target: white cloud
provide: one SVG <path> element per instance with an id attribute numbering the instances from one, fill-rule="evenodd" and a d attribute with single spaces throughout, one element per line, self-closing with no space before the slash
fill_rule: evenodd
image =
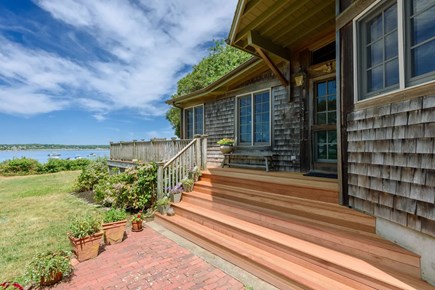
<path id="1" fill-rule="evenodd" d="M 162 115 L 167 108 L 162 102 L 164 97 L 174 92 L 179 72 L 183 67 L 197 63 L 205 53 L 201 45 L 217 37 L 226 35 L 231 23 L 236 1 L 169 0 L 165 1 L 155 0 L 128 1 L 124 0 L 62 0 L 40 0 L 34 3 L 51 14 L 54 19 L 69 25 L 71 31 L 58 31 L 50 33 L 65 33 L 70 42 L 61 45 L 80 45 L 82 51 L 104 51 L 111 59 L 85 55 L 76 58 L 15 43 L 0 35 L 0 93 L 0 100 L 8 99 L 4 93 L 12 88 L 16 91 L 15 99 L 21 100 L 0 104 L 0 112 L 29 115 L 42 113 L 63 109 L 69 106 L 78 106 L 91 112 L 96 119 L 103 121 L 112 110 L 130 109 L 144 116 Z M 85 33 L 98 43 L 98 50 L 77 38 L 73 32 Z M 44 105 L 45 109 L 40 106 L 21 106 L 33 97 Z"/>

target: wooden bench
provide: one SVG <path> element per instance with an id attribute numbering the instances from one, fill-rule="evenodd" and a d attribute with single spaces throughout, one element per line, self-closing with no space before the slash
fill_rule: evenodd
<path id="1" fill-rule="evenodd" d="M 222 168 L 226 166 L 232 167 L 232 166 L 236 167 L 255 168 L 262 168 L 269 172 L 270 166 L 272 163 L 272 154 L 267 152 L 232 152 L 234 153 L 224 154 L 224 158 L 222 162 Z M 255 160 L 259 160 L 262 164 L 253 164 L 239 163 L 233 161 L 235 160 L 242 160 L 244 159 Z"/>

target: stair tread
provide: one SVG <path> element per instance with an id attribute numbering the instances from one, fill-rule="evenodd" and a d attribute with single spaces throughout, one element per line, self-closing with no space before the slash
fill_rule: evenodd
<path id="1" fill-rule="evenodd" d="M 334 215 L 335 218 L 340 218 L 345 220 L 363 224 L 369 227 L 373 227 L 374 231 L 375 222 L 374 218 L 364 214 L 359 213 L 354 210 L 337 205 L 332 205 L 329 203 L 325 203 L 330 206 L 324 205 L 324 202 L 309 201 L 300 198 L 273 193 L 249 189 L 243 189 L 232 186 L 220 184 L 212 184 L 206 181 L 198 181 L 195 186 L 206 186 L 213 189 L 217 193 L 231 195 L 230 192 L 243 194 L 244 195 L 254 195 L 261 199 L 265 204 L 271 204 L 272 200 L 284 201 L 281 206 L 305 211 L 309 212 L 313 212 L 313 208 L 316 208 L 316 214 L 320 215 L 324 214 L 329 216 Z"/>
<path id="2" fill-rule="evenodd" d="M 262 238 L 269 241 L 304 254 L 326 262 L 327 263 L 337 265 L 352 272 L 358 269 L 358 273 L 370 278 L 379 280 L 385 283 L 402 287 L 405 286 L 398 279 L 388 274 L 384 271 L 358 258 L 324 247 L 308 241 L 303 240 L 251 223 L 223 214 L 190 204 L 182 202 L 174 206 L 192 211 L 196 214 L 207 218 L 213 216 L 213 218 L 221 223 Z M 405 279 L 413 280 L 412 276 Z"/>
<path id="3" fill-rule="evenodd" d="M 419 260 L 419 256 L 391 242 L 380 237 L 375 234 L 353 230 L 348 228 L 341 228 L 331 227 L 323 223 L 319 224 L 314 221 L 305 221 L 301 222 L 299 216 L 296 220 L 282 218 L 274 216 L 271 214 L 260 212 L 255 212 L 255 214 L 265 217 L 270 223 L 279 224 L 285 224 L 282 226 L 290 229 L 307 232 L 312 235 L 316 233 L 322 233 L 329 236 L 331 240 L 343 239 L 351 241 L 355 243 L 354 247 L 358 247 L 361 251 L 361 247 L 370 249 L 375 248 L 379 248 L 395 252 L 412 257 Z M 217 197 L 213 197 L 208 194 L 197 192 L 193 192 L 189 193 L 184 193 L 186 197 L 198 198 L 212 202 L 228 209 L 235 208 L 238 213 L 244 212 L 245 211 L 253 215 L 252 208 L 248 210 L 243 209 L 243 204 L 236 201 L 230 201 L 231 205 L 227 205 L 229 202 L 223 198 Z"/>
<path id="4" fill-rule="evenodd" d="M 240 241 L 196 223 L 186 218 L 176 215 L 171 217 L 167 217 L 159 215 L 160 218 L 188 229 L 201 237 L 219 245 L 240 256 L 248 259 L 272 269 L 281 275 L 287 278 L 310 288 L 323 289 L 354 289 L 354 287 L 350 287 L 329 277 L 322 275 L 317 272 L 287 260 L 263 250 L 244 242 Z"/>

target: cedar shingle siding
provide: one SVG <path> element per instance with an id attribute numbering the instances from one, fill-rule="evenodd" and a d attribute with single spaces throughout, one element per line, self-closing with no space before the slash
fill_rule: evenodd
<path id="1" fill-rule="evenodd" d="M 348 117 L 349 185 L 350 205 L 355 208 L 417 230 L 435 237 L 435 107 L 435 96 L 426 96 L 419 98 L 353 112 Z"/>

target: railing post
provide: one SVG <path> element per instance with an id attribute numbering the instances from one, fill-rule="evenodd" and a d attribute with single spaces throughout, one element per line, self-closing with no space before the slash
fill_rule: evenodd
<path id="1" fill-rule="evenodd" d="M 202 169 L 201 158 L 201 136 L 199 135 L 195 135 L 194 138 L 196 138 L 196 144 L 195 142 L 196 152 L 196 160 L 195 165 L 199 167 L 198 168 Z"/>
<path id="2" fill-rule="evenodd" d="M 165 163 L 163 162 L 157 162 L 158 167 L 157 176 L 157 200 L 161 199 L 163 198 L 163 194 L 164 188 L 163 190 L 164 183 L 164 179 L 163 172 L 164 168 L 163 168 Z"/>
<path id="3" fill-rule="evenodd" d="M 207 153 L 207 139 L 208 135 L 202 135 L 202 159 L 201 157 L 202 163 L 202 170 L 206 170 L 207 168 L 207 162 L 208 158 Z"/>

